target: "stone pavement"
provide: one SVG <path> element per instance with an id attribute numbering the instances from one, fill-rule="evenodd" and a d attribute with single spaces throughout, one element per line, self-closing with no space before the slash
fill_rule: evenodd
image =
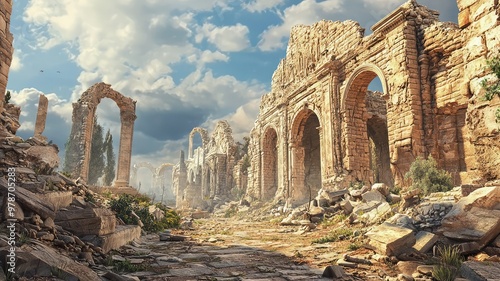
<path id="1" fill-rule="evenodd" d="M 159 241 L 158 235 L 148 235 L 143 237 L 138 241 L 122 247 L 119 252 L 113 256 L 114 260 L 127 260 L 131 263 L 145 265 L 145 271 L 121 274 L 130 277 L 135 277 L 141 280 L 168 280 L 177 281 L 200 280 L 217 280 L 221 281 L 238 280 L 268 280 L 272 281 L 301 280 L 332 280 L 327 278 L 321 279 L 322 269 L 313 269 L 305 265 L 299 265 L 286 256 L 277 252 L 268 251 L 244 245 L 231 244 L 221 245 L 208 242 L 184 241 L 175 242 Z M 102 266 L 94 268 L 100 275 L 107 270 Z"/>

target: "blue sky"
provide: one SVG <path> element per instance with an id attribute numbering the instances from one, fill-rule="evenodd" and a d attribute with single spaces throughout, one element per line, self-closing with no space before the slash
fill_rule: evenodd
<path id="1" fill-rule="evenodd" d="M 398 0 L 257 0 L 245 1 L 223 0 L 147 0 L 143 1 L 121 0 L 17 0 L 14 4 L 10 30 L 14 35 L 15 56 L 12 64 L 7 88 L 13 93 L 12 102 L 22 106 L 21 127 L 17 134 L 25 138 L 32 136 L 39 93 L 45 93 L 49 99 L 49 111 L 45 135 L 60 147 L 60 155 L 63 160 L 64 144 L 70 134 L 72 103 L 88 88 L 96 82 L 104 81 L 123 94 L 137 100 L 137 118 L 135 126 L 132 164 L 147 160 L 155 165 L 166 162 L 177 162 L 180 149 L 187 150 L 187 136 L 193 127 L 200 126 L 211 129 L 217 120 L 226 119 L 230 122 L 236 141 L 248 134 L 257 116 L 260 97 L 269 90 L 272 75 L 280 60 L 284 57 L 290 28 L 297 24 L 311 24 L 322 19 L 333 20 L 356 20 L 369 32 L 371 26 L 405 1 Z M 104 100 L 98 107 L 99 123 L 112 131 L 117 146 L 120 125 L 118 108 L 111 100 Z M 441 20 L 456 22 L 458 10 L 455 0 L 422 0 L 418 3 L 439 11 Z"/>

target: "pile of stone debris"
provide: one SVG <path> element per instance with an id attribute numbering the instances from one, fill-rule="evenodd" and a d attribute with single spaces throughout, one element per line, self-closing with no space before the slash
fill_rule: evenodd
<path id="1" fill-rule="evenodd" d="M 102 280 L 90 267 L 96 264 L 104 263 L 109 251 L 120 247 L 141 235 L 140 226 L 121 224 L 112 211 L 106 207 L 106 198 L 94 193 L 83 182 L 73 180 L 55 171 L 59 163 L 57 147 L 37 138 L 31 138 L 25 141 L 17 136 L 9 134 L 0 140 L 0 198 L 2 205 L 0 213 L 2 219 L 0 235 L 0 254 L 6 257 L 15 242 L 15 271 L 18 276 L 28 277 L 37 276 L 52 276 L 55 270 L 65 279 L 94 280 Z M 0 270 L 0 280 L 5 280 L 6 274 Z M 10 268 L 5 264 L 1 264 L 4 269 Z"/>
<path id="2" fill-rule="evenodd" d="M 461 274 L 471 280 L 489 280 L 485 276 L 500 276 L 500 183 L 491 182 L 485 186 L 464 185 L 447 192 L 437 192 L 424 197 L 416 189 L 399 194 L 393 194 L 385 184 L 379 183 L 357 189 L 352 188 L 333 191 L 320 190 L 316 198 L 308 204 L 287 211 L 285 206 L 278 206 L 270 211 L 274 216 L 286 214 L 280 225 L 293 225 L 300 226 L 302 231 L 313 231 L 318 223 L 340 215 L 346 217 L 346 227 L 358 227 L 364 238 L 364 247 L 373 250 L 375 255 L 369 257 L 379 260 L 383 259 L 403 265 L 409 261 L 414 262 L 415 266 L 410 270 L 399 270 L 404 273 L 397 280 L 430 280 L 432 273 L 432 267 L 419 267 L 433 258 L 440 246 L 449 245 L 456 248 L 461 255 L 470 257 L 479 256 L 488 263 L 469 261 L 462 264 Z M 369 262 L 369 259 L 353 257 L 350 262 L 340 258 L 337 264 L 348 268 L 357 267 L 356 262 Z M 337 278 L 345 278 L 344 274 L 336 274 Z M 327 268 L 330 273 L 339 269 Z"/>

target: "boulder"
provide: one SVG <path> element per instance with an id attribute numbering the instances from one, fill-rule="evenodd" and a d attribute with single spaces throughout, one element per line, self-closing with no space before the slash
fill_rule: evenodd
<path id="1" fill-rule="evenodd" d="M 466 242 L 469 241 L 478 243 L 482 248 L 494 239 L 500 234 L 500 186 L 493 186 L 478 189 L 469 194 L 469 196 L 463 198 L 456 203 L 448 214 L 442 219 L 442 225 L 438 230 L 438 232 L 449 238 Z"/>
<path id="2" fill-rule="evenodd" d="M 26 244 L 16 250 L 16 272 L 21 273 L 22 271 L 22 277 L 28 278 L 37 277 L 47 277 L 56 276 L 63 280 L 67 280 L 96 281 L 101 280 L 99 276 L 93 270 L 88 267 L 76 262 L 69 258 L 60 254 L 53 249 L 41 243 L 40 243 L 30 245 Z M 5 257 L 6 251 L 2 249 L 0 252 Z"/>
<path id="3" fill-rule="evenodd" d="M 77 208 L 66 210 L 62 210 L 58 212 L 55 218 L 55 222 L 56 224 L 73 233 L 80 236 L 89 235 L 104 235 L 112 233 L 115 231 L 116 223 L 116 218 L 114 212 L 108 209 L 100 208 L 87 208 L 85 209 Z"/>
<path id="4" fill-rule="evenodd" d="M 33 146 L 25 150 L 28 161 L 33 169 L 38 171 L 41 174 L 51 174 L 53 170 L 59 166 L 59 161 L 58 150 L 55 146 L 49 145 L 51 146 Z"/>
<path id="5" fill-rule="evenodd" d="M 386 197 L 378 191 L 376 190 L 371 190 L 373 191 L 369 191 L 363 194 L 362 195 L 362 199 L 367 202 L 373 201 L 378 202 L 386 202 Z"/>
<path id="6" fill-rule="evenodd" d="M 73 195 L 71 191 L 56 191 L 54 192 L 47 192 L 39 195 L 43 201 L 48 202 L 52 205 L 54 206 L 55 211 L 58 211 L 59 209 L 67 207 L 72 203 L 73 199 Z"/>
<path id="7" fill-rule="evenodd" d="M 372 185 L 372 191 L 375 190 L 379 192 L 384 196 L 386 197 L 388 196 L 390 192 L 389 191 L 389 187 L 384 183 L 376 183 Z"/>
<path id="8" fill-rule="evenodd" d="M 473 207 L 466 212 L 457 215 L 453 217 L 446 217 L 442 222 L 442 226 L 439 230 L 443 235 L 451 239 L 462 241 L 474 241 L 484 246 L 497 237 L 500 233 L 500 210 L 491 210 L 475 207 Z"/>
<path id="9" fill-rule="evenodd" d="M 500 272 L 500 262 L 485 262 L 471 261 L 467 261 L 461 264 L 460 273 L 465 279 L 473 281 L 494 280 L 499 280 Z"/>
<path id="10" fill-rule="evenodd" d="M 377 252 L 377 253 L 389 256 L 396 256 L 406 251 L 414 245 L 416 241 L 415 237 L 412 230 L 392 224 L 385 222 L 384 223 L 375 227 L 366 234 L 369 239 L 369 245 L 373 247 Z"/>

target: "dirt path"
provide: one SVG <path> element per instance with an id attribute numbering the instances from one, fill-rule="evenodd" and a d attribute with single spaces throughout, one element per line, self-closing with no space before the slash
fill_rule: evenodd
<path id="1" fill-rule="evenodd" d="M 148 265 L 142 270 L 128 274 L 143 280 L 172 280 L 176 281 L 199 280 L 269 280 L 273 281 L 294 280 L 333 280 L 329 278 L 321 278 L 321 274 L 326 266 L 334 264 L 347 251 L 351 254 L 360 257 L 365 257 L 370 253 L 362 248 L 352 251 L 345 250 L 351 245 L 353 240 L 323 243 L 313 243 L 313 241 L 329 236 L 332 232 L 332 228 L 320 226 L 312 231 L 302 231 L 300 226 L 281 226 L 276 222 L 265 222 L 246 221 L 236 218 L 212 218 L 195 220 L 192 230 L 175 230 L 172 234 L 189 236 L 188 241 L 174 242 L 159 241 L 159 235 L 150 235 L 142 237 L 140 241 L 124 247 L 116 255 L 126 258 L 136 264 Z M 345 268 L 349 276 L 346 280 L 383 280 L 379 275 L 386 275 L 390 269 L 384 264 L 377 264 L 353 269 Z"/>

